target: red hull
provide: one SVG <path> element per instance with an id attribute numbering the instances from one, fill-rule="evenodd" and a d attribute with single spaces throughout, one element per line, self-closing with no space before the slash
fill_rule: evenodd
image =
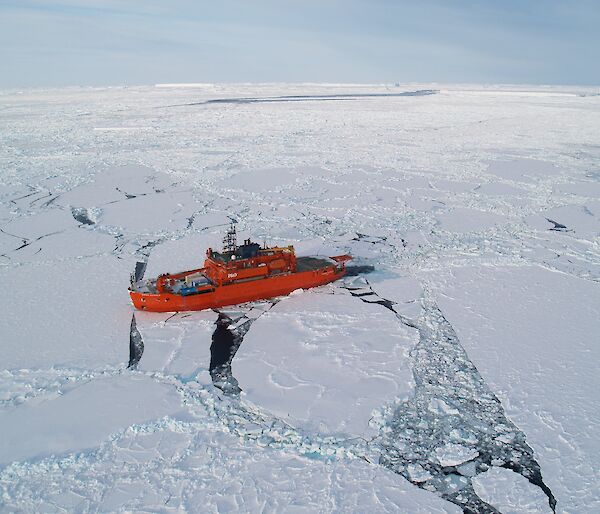
<path id="1" fill-rule="evenodd" d="M 134 291 L 129 292 L 134 305 L 137 309 L 158 312 L 188 311 L 209 309 L 286 295 L 297 289 L 304 288 L 311 288 L 332 282 L 344 276 L 346 271 L 344 267 L 340 268 L 333 265 L 317 269 L 273 276 L 250 281 L 233 283 L 216 287 L 213 291 L 205 293 L 186 296 L 168 293 L 146 293 Z"/>

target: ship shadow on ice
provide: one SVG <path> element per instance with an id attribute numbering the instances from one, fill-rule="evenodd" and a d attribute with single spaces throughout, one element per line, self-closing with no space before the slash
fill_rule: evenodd
<path id="1" fill-rule="evenodd" d="M 474 477 L 494 467 L 510 469 L 541 489 L 547 497 L 550 508 L 555 512 L 556 500 L 552 492 L 543 480 L 540 466 L 522 431 L 506 417 L 502 404 L 485 382 L 463 348 L 454 329 L 433 300 L 428 297 L 422 299 L 422 313 L 419 319 L 412 319 L 400 313 L 395 303 L 379 296 L 365 278 L 343 287 L 353 296 L 366 303 L 381 305 L 394 313 L 401 323 L 418 330 L 419 340 L 411 352 L 415 390 L 411 397 L 388 408 L 385 421 L 377 444 L 381 451 L 379 464 L 401 475 L 418 487 L 435 492 L 445 499 L 461 507 L 466 514 L 500 512 L 478 496 L 471 482 Z"/>

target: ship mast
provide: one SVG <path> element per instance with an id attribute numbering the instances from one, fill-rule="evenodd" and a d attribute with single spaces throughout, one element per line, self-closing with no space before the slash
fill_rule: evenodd
<path id="1" fill-rule="evenodd" d="M 223 252 L 235 252 L 236 248 L 237 248 L 236 229 L 235 225 L 236 221 L 232 219 L 230 226 L 223 240 Z"/>

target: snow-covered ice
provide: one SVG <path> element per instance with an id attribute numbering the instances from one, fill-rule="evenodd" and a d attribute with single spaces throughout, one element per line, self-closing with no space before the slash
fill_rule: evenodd
<path id="1" fill-rule="evenodd" d="M 409 349 L 415 344 L 417 335 L 414 330 L 400 326 L 392 313 L 381 310 L 378 306 L 364 306 L 349 295 L 327 294 L 327 287 L 322 292 L 308 291 L 285 298 L 256 321 L 246 336 L 233 362 L 232 371 L 247 399 L 290 421 L 294 425 L 303 427 L 324 434 L 345 433 L 356 436 L 373 435 L 373 429 L 369 424 L 373 411 L 395 398 L 405 398 L 412 392 L 412 373 L 407 359 Z"/>
<path id="2" fill-rule="evenodd" d="M 523 266 L 519 267 L 474 267 L 453 269 L 441 289 L 440 305 L 455 328 L 465 348 L 484 377 L 501 398 L 509 416 L 525 433 L 536 453 L 550 487 L 563 500 L 566 510 L 582 511 L 587 506 L 598 505 L 597 491 L 585 485 L 588 480 L 597 482 L 600 478 L 597 460 L 598 444 L 595 427 L 599 419 L 597 394 L 600 388 L 595 352 L 600 331 L 600 289 L 596 283 L 538 267 Z M 579 481 L 575 478 L 582 474 L 588 478 Z"/>
<path id="3" fill-rule="evenodd" d="M 109 375 L 75 385 L 65 384 L 55 394 L 37 398 L 18 408 L 6 409 L 0 412 L 0 423 L 2 430 L 0 453 L 4 465 L 12 461 L 35 460 L 42 457 L 93 448 L 99 445 L 114 432 L 126 426 L 159 418 L 169 414 L 174 415 L 179 409 L 179 399 L 175 391 L 144 376 L 132 378 L 119 375 Z"/>
<path id="4" fill-rule="evenodd" d="M 599 379 L 600 289 L 600 99 L 591 88 L 414 85 L 395 87 L 364 85 L 198 85 L 0 91 L 0 346 L 0 511 L 323 512 L 552 512 L 589 513 L 600 511 Z M 199 267 L 207 247 L 218 247 L 230 218 L 237 219 L 240 237 L 295 246 L 299 254 L 355 256 L 356 273 L 336 283 L 274 301 L 200 313 L 133 313 L 127 293 L 130 272 L 144 270 L 147 276 Z M 232 361 L 212 370 L 218 329 L 227 331 L 238 349 Z"/>

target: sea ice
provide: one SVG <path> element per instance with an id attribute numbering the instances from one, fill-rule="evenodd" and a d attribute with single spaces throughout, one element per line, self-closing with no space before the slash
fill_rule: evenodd
<path id="1" fill-rule="evenodd" d="M 600 277 L 598 178 L 598 95 L 593 88 L 533 88 L 423 85 L 396 88 L 403 96 L 389 96 L 388 86 L 358 85 L 196 85 L 189 87 L 76 88 L 0 92 L 0 255 L 2 368 L 0 372 L 0 511 L 271 511 L 458 512 L 462 509 L 547 510 L 556 496 L 558 512 L 590 513 L 600 511 L 597 380 L 598 284 Z M 129 356 L 132 310 L 126 290 L 130 273 L 147 262 L 146 276 L 201 267 L 207 245 L 218 248 L 231 217 L 237 220 L 239 237 L 296 247 L 299 254 L 353 254 L 358 275 L 339 283 L 270 302 L 223 310 L 242 342 L 232 367 L 244 390 L 240 397 L 213 386 L 210 349 L 218 313 L 135 313 L 139 355 Z M 140 360 L 127 370 L 128 356 Z"/>
<path id="2" fill-rule="evenodd" d="M 335 289 L 329 292 L 309 291 L 284 299 L 252 325 L 232 363 L 232 371 L 244 393 L 244 398 L 308 429 L 325 433 L 346 433 L 349 437 L 375 435 L 375 430 L 368 425 L 373 411 L 387 401 L 410 394 L 412 387 L 412 374 L 407 360 L 408 352 L 416 342 L 416 334 L 411 329 L 403 328 L 392 313 L 383 311 L 379 306 L 366 306 L 349 296 L 331 294 Z"/>

